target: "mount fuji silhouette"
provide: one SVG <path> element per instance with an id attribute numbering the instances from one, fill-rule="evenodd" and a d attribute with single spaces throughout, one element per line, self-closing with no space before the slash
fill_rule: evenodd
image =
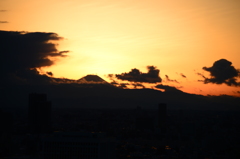
<path id="1" fill-rule="evenodd" d="M 97 75 L 87 75 L 77 80 L 79 83 L 87 83 L 85 84 L 89 83 L 94 84 L 94 83 L 97 84 L 105 84 L 109 83 L 107 82 L 103 79 Z"/>

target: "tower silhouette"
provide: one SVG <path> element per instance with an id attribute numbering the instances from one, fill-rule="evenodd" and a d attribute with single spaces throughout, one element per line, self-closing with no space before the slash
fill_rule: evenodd
<path id="1" fill-rule="evenodd" d="M 28 112 L 29 128 L 31 133 L 47 133 L 51 132 L 51 102 L 49 101 L 47 101 L 47 96 L 46 94 L 42 94 L 33 93 L 29 94 L 29 107 Z"/>

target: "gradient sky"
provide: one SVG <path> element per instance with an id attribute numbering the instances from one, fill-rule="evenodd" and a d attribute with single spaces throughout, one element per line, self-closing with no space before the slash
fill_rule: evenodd
<path id="1" fill-rule="evenodd" d="M 163 81 L 164 84 L 175 86 L 186 92 L 200 94 L 210 94 L 214 95 L 223 94 L 236 95 L 240 96 L 239 87 L 232 87 L 224 85 L 206 84 L 196 81 L 203 78 L 196 74 L 198 71 L 208 77 L 208 72 L 201 70 L 205 66 L 210 67 L 217 60 L 224 58 L 232 62 L 234 68 L 240 68 L 240 0 L 139 0 L 40 0 L 0 0 L 0 30 L 16 31 L 43 32 L 55 32 L 66 39 L 59 42 L 58 50 L 70 50 L 69 56 L 65 58 L 57 60 L 54 66 L 46 68 L 42 68 L 43 71 L 52 71 L 55 77 L 63 77 L 77 79 L 88 74 L 96 74 L 106 79 L 106 75 L 111 73 L 116 74 L 128 72 L 133 68 L 137 68 L 146 73 L 146 66 L 153 65 L 160 69 L 160 75 L 164 80 L 166 74 L 172 79 L 175 79 L 181 83 L 168 82 Z M 181 77 L 182 72 L 187 78 Z M 9 23 L 2 23 L 5 21 Z"/>

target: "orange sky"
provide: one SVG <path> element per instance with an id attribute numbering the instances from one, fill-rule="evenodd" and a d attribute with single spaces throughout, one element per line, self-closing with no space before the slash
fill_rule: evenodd
<path id="1" fill-rule="evenodd" d="M 88 74 L 97 74 L 104 79 L 106 74 L 128 72 L 133 68 L 137 68 L 146 73 L 146 65 L 153 65 L 160 69 L 160 76 L 164 79 L 166 74 L 172 79 L 178 80 L 181 84 L 173 83 L 164 83 L 178 87 L 182 87 L 181 90 L 191 93 L 204 94 L 228 94 L 240 96 L 240 94 L 232 93 L 239 91 L 239 88 L 222 85 L 204 84 L 196 81 L 202 78 L 195 73 L 202 72 L 207 76 L 209 72 L 204 72 L 201 67 L 205 66 L 209 67 L 217 60 L 224 58 L 232 62 L 235 68 L 240 68 L 240 1 L 235 0 L 140 0 L 64 0 L 0 0 L 0 21 L 8 21 L 8 23 L 0 23 L 0 30 L 55 32 L 66 39 L 59 43 L 58 50 L 70 50 L 69 56 L 63 59 L 59 59 L 54 66 L 42 69 L 45 71 L 52 71 L 55 77 L 63 77 L 77 79 Z M 186 79 L 181 77 L 180 73 L 187 75 Z"/>

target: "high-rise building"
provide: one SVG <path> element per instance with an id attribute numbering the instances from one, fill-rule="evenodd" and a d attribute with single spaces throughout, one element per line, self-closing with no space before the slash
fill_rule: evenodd
<path id="1" fill-rule="evenodd" d="M 160 103 L 158 106 L 158 126 L 161 130 L 165 131 L 166 127 L 166 111 L 167 107 L 166 103 Z"/>
<path id="2" fill-rule="evenodd" d="M 29 128 L 31 133 L 47 133 L 51 132 L 51 102 L 49 101 L 47 101 L 47 96 L 46 94 L 42 94 L 32 93 L 33 94 L 29 94 L 29 108 L 28 112 L 29 122 Z"/>

